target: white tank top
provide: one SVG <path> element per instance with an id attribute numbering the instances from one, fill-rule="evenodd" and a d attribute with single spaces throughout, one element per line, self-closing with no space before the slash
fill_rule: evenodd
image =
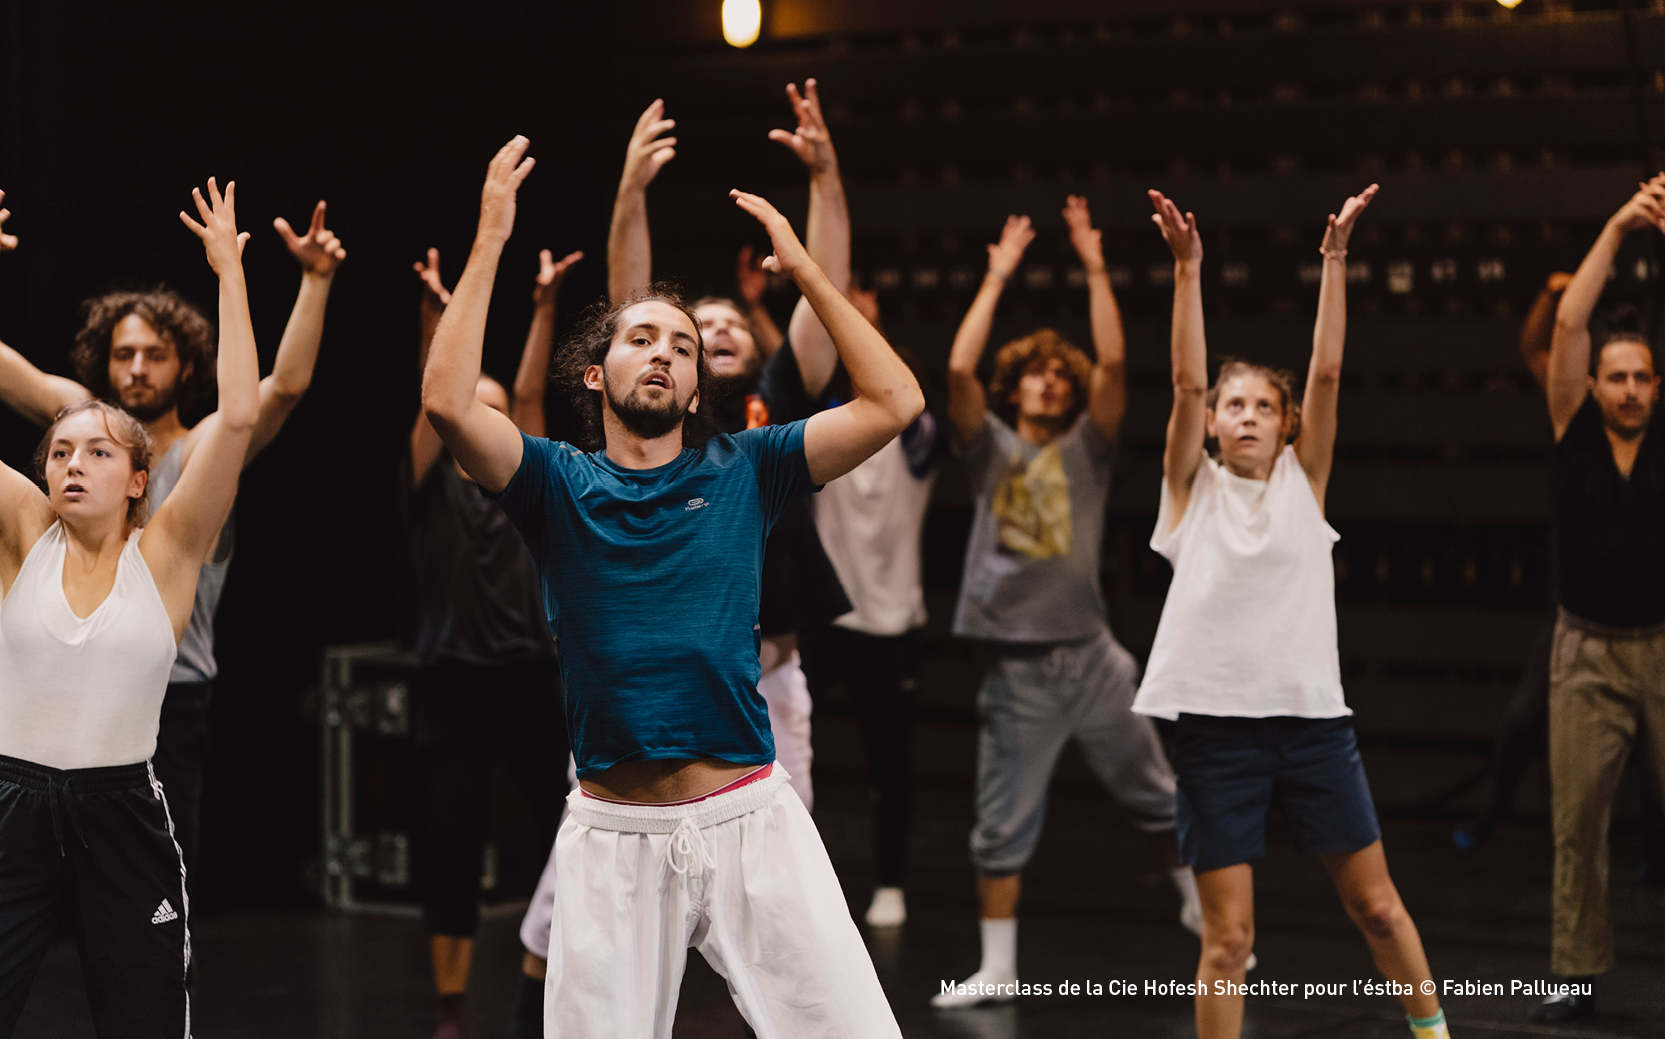
<path id="1" fill-rule="evenodd" d="M 1329 718 L 1352 714 L 1343 697 L 1338 659 L 1332 545 L 1340 538 L 1325 520 L 1292 447 L 1284 447 L 1265 482 L 1236 476 L 1206 457 L 1199 468 L 1184 517 L 1172 531 L 1166 483 L 1152 547 L 1174 565 L 1174 572 L 1134 712 L 1172 719 L 1183 713 L 1219 716 Z"/>
<path id="2" fill-rule="evenodd" d="M 75 616 L 62 589 L 67 537 L 60 521 L 53 524 L 30 549 L 0 611 L 0 754 L 61 770 L 134 764 L 151 758 L 155 748 L 160 712 L 176 650 L 172 624 L 151 573 L 139 549 L 140 530 L 132 531 L 119 559 L 114 584 L 107 598 L 85 619 Z"/>

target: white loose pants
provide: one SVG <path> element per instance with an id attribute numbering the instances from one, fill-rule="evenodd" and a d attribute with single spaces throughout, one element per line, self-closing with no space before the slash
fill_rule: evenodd
<path id="1" fill-rule="evenodd" d="M 739 1011 L 760 1039 L 897 1039 L 901 1035 L 815 826 L 779 763 L 770 776 L 716 797 L 680 806 L 617 804 L 572 793 L 556 843 L 557 873 L 545 1000 L 545 1039 L 670 1039 L 688 948 L 696 948 L 727 982 Z"/>
<path id="2" fill-rule="evenodd" d="M 755 688 L 766 701 L 777 761 L 790 772 L 789 784 L 798 794 L 807 809 L 813 811 L 811 720 L 813 705 L 798 651 L 794 650 L 785 661 L 762 675 Z"/>

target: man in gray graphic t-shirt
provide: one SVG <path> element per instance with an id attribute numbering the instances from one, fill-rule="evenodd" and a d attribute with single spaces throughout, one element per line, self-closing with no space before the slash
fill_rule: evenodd
<path id="1" fill-rule="evenodd" d="M 991 246 L 989 271 L 954 341 L 950 359 L 948 417 L 955 448 L 965 462 L 977 504 L 953 632 L 989 643 L 994 655 L 977 698 L 981 723 L 977 771 L 977 820 L 969 843 L 978 878 L 982 920 L 982 966 L 965 984 L 932 998 L 939 1008 L 1011 999 L 982 995 L 1016 980 L 1016 918 L 1021 873 L 1039 837 L 1050 775 L 1066 740 L 1077 739 L 1085 759 L 1140 829 L 1152 836 L 1184 899 L 1182 921 L 1196 931 L 1201 920 L 1194 879 L 1176 858 L 1174 780 L 1150 721 L 1130 713 L 1137 684 L 1137 664 L 1110 634 L 1099 576 L 1099 558 L 1114 449 L 1125 409 L 1124 338 L 1101 248 L 1085 200 L 1071 196 L 1063 213 L 1087 277 L 1096 362 L 1047 328 L 1001 347 L 987 389 L 976 375 L 1000 296 L 1033 235 L 1027 216 L 1009 218 L 998 245 Z"/>

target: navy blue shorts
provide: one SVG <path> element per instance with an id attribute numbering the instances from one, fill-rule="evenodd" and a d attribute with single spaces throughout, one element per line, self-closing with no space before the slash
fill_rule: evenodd
<path id="1" fill-rule="evenodd" d="M 1178 717 L 1176 752 L 1178 836 L 1182 860 L 1199 873 L 1238 864 L 1264 856 L 1267 808 L 1277 802 L 1300 850 L 1309 854 L 1351 853 L 1380 839 L 1380 828 L 1349 717 L 1311 719 L 1294 717 L 1248 718 L 1182 714 Z"/>

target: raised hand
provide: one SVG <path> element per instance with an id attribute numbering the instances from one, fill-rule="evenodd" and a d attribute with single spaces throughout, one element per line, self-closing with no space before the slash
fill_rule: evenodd
<path id="1" fill-rule="evenodd" d="M 767 287 L 767 275 L 762 266 L 761 258 L 757 257 L 752 245 L 744 245 L 738 255 L 736 275 L 738 291 L 743 302 L 754 307 L 760 303 Z"/>
<path id="2" fill-rule="evenodd" d="M 1089 271 L 1103 269 L 1102 232 L 1093 227 L 1086 197 L 1069 195 L 1062 213 L 1069 230 L 1070 240 L 1083 264 Z"/>
<path id="3" fill-rule="evenodd" d="M 535 159 L 525 156 L 530 140 L 518 134 L 502 147 L 488 165 L 487 177 L 482 189 L 481 215 L 476 237 L 504 242 L 512 233 L 516 210 L 516 197 L 518 189 L 535 164 Z"/>
<path id="4" fill-rule="evenodd" d="M 347 255 L 336 235 L 324 227 L 326 204 L 322 199 L 315 207 L 306 236 L 297 236 L 288 222 L 282 217 L 274 218 L 273 225 L 284 241 L 286 246 L 307 273 L 329 278 Z"/>
<path id="5" fill-rule="evenodd" d="M 1159 191 L 1150 190 L 1148 194 L 1156 210 L 1152 218 L 1174 255 L 1176 262 L 1185 263 L 1198 263 L 1202 260 L 1203 250 L 1194 215 L 1189 212 L 1181 213 L 1177 206 Z"/>
<path id="6" fill-rule="evenodd" d="M 998 243 L 987 246 L 989 261 L 989 270 L 1004 279 L 1009 278 L 1021 262 L 1024 252 L 1035 236 L 1030 217 L 1013 215 L 1007 218 Z"/>
<path id="7" fill-rule="evenodd" d="M 1652 226 L 1665 230 L 1665 172 L 1640 185 L 1637 193 L 1615 214 L 1614 219 L 1624 232 L 1628 232 Z"/>
<path id="8" fill-rule="evenodd" d="M 1358 195 L 1348 198 L 1344 204 L 1340 216 L 1330 213 L 1325 235 L 1321 245 L 1321 251 L 1327 254 L 1344 252 L 1357 219 L 1377 194 L 1380 185 L 1373 183 Z"/>
<path id="9" fill-rule="evenodd" d="M 805 81 L 802 94 L 795 84 L 788 84 L 785 90 L 798 122 L 796 129 L 791 131 L 777 129 L 770 131 L 769 138 L 788 147 L 813 173 L 827 172 L 836 168 L 836 157 L 819 101 L 817 81 L 812 77 Z"/>
<path id="10" fill-rule="evenodd" d="M 663 117 L 665 105 L 662 99 L 655 99 L 639 117 L 628 144 L 624 169 L 619 191 L 644 191 L 657 174 L 675 155 L 676 138 L 659 136 L 675 126 L 675 121 Z"/>
<path id="11" fill-rule="evenodd" d="M 235 182 L 229 182 L 222 196 L 213 177 L 208 179 L 209 200 L 205 201 L 201 189 L 193 188 L 192 195 L 203 223 L 199 224 L 181 210 L 179 215 L 183 223 L 203 241 L 209 263 L 217 275 L 223 278 L 232 271 L 240 269 L 240 256 L 250 234 L 237 232 L 235 220 Z"/>
<path id="12" fill-rule="evenodd" d="M 769 233 L 774 250 L 773 254 L 763 259 L 761 265 L 764 270 L 791 277 L 801 268 L 813 266 L 813 262 L 786 218 L 762 197 L 733 189 L 729 194 L 741 209 L 757 218 Z"/>
<path id="13" fill-rule="evenodd" d="M 0 253 L 16 249 L 18 245 L 18 237 L 3 233 L 4 222 L 11 216 L 9 209 L 0 208 Z M 0 202 L 4 199 L 5 193 L 0 190 Z"/>
<path id="14" fill-rule="evenodd" d="M 437 248 L 428 248 L 426 263 L 418 260 L 413 266 L 424 287 L 423 305 L 436 305 L 440 309 L 449 304 L 451 296 L 441 280 L 439 270 L 439 254 Z"/>
<path id="15" fill-rule="evenodd" d="M 544 249 L 539 253 L 540 269 L 536 276 L 533 297 L 535 305 L 552 304 L 558 293 L 560 285 L 567 271 L 585 256 L 582 251 L 573 251 L 556 263 L 550 250 Z"/>

